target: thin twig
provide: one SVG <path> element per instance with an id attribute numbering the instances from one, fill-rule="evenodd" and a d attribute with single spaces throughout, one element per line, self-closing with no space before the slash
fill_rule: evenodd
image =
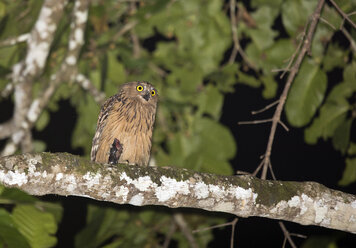
<path id="1" fill-rule="evenodd" d="M 231 238 L 230 248 L 233 248 L 234 246 L 234 239 L 235 229 L 238 219 L 239 218 L 235 218 L 231 223 L 232 227 L 232 231 Z"/>
<path id="2" fill-rule="evenodd" d="M 192 233 L 196 233 L 210 230 L 223 227 L 232 225 L 233 223 L 233 221 L 230 222 L 221 224 L 220 224 L 212 226 L 199 229 L 193 230 Z"/>
<path id="3" fill-rule="evenodd" d="M 75 80 L 82 88 L 86 90 L 92 95 L 94 99 L 98 104 L 98 105 L 102 105 L 103 104 L 106 97 L 104 92 L 99 91 L 93 84 L 89 79 L 82 74 L 78 74 L 75 78 Z"/>
<path id="4" fill-rule="evenodd" d="M 198 248 L 199 247 L 197 243 L 192 234 L 192 232 L 184 219 L 182 214 L 180 213 L 175 213 L 173 216 L 174 220 L 181 230 L 186 239 L 188 240 L 190 247 L 194 248 Z"/>
<path id="5" fill-rule="evenodd" d="M 167 234 L 164 242 L 162 248 L 168 248 L 172 237 L 174 233 L 176 230 L 177 226 L 175 222 L 173 220 L 170 227 L 170 228 Z"/>
<path id="6" fill-rule="evenodd" d="M 138 22 L 137 21 L 133 21 L 131 22 L 130 22 L 124 25 L 120 30 L 120 31 L 113 36 L 112 40 L 115 41 L 120 37 L 129 31 L 136 26 Z"/>
<path id="7" fill-rule="evenodd" d="M 251 114 L 253 115 L 261 113 L 269 109 L 280 102 L 279 101 L 278 99 L 277 101 L 275 101 L 270 104 L 269 104 L 263 108 L 259 110 L 255 111 L 252 111 Z"/>
<path id="8" fill-rule="evenodd" d="M 256 66 L 252 63 L 249 60 L 241 47 L 238 37 L 237 30 L 236 9 L 236 0 L 230 0 L 230 22 L 232 34 L 233 41 L 234 45 L 232 53 L 230 56 L 228 63 L 231 64 L 234 62 L 236 57 L 239 52 L 242 58 L 250 68 L 256 71 L 257 70 Z"/>
<path id="9" fill-rule="evenodd" d="M 280 221 L 278 222 L 283 232 L 285 237 L 289 242 L 289 244 L 290 244 L 292 248 L 297 248 L 297 247 L 293 241 L 289 232 L 285 226 L 283 222 Z"/>
<path id="10" fill-rule="evenodd" d="M 16 37 L 12 37 L 4 40 L 2 41 L 0 41 L 0 47 L 2 47 L 16 45 L 17 43 L 26 42 L 30 36 L 29 32 L 24 34 L 20 35 Z"/>
<path id="11" fill-rule="evenodd" d="M 239 125 L 254 124 L 259 124 L 263 123 L 272 122 L 272 119 L 262 119 L 264 120 L 260 120 L 246 121 L 242 121 L 238 122 Z"/>
<path id="12" fill-rule="evenodd" d="M 283 123 L 280 119 L 278 123 L 279 123 L 288 133 L 289 129 L 286 125 L 285 123 L 284 125 L 284 121 Z"/>
<path id="13" fill-rule="evenodd" d="M 349 14 L 348 16 L 344 11 L 342 11 L 339 7 L 333 0 L 329 0 L 335 8 L 343 17 L 345 19 L 352 25 L 355 30 L 356 28 L 356 24 L 349 18 Z"/>
<path id="14" fill-rule="evenodd" d="M 287 98 L 288 93 L 292 83 L 299 69 L 304 57 L 309 50 L 312 42 L 312 38 L 316 28 L 320 15 L 323 6 L 326 0 L 319 0 L 316 8 L 312 16 L 312 18 L 307 34 L 306 38 L 304 40 L 303 45 L 300 52 L 291 68 L 290 73 L 288 76 L 286 84 L 281 95 L 275 112 L 272 118 L 272 124 L 267 146 L 265 154 L 263 169 L 261 177 L 262 179 L 266 179 L 268 167 L 269 165 L 272 148 L 273 143 L 277 126 L 280 121 L 281 114 L 285 103 Z"/>

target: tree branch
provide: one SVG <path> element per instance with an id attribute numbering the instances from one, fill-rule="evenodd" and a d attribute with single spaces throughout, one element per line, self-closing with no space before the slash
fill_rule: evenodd
<path id="1" fill-rule="evenodd" d="M 312 41 L 312 38 L 314 34 L 317 24 L 319 20 L 320 14 L 326 0 L 319 0 L 316 9 L 312 15 L 312 19 L 302 46 L 301 50 L 294 63 L 290 70 L 290 74 L 288 76 L 287 81 L 284 88 L 279 100 L 276 110 L 272 118 L 272 124 L 267 146 L 265 153 L 263 167 L 261 177 L 262 179 L 266 179 L 268 167 L 270 163 L 270 158 L 272 151 L 272 147 L 278 123 L 280 123 L 280 119 L 283 108 L 286 101 L 289 90 L 295 77 L 306 54 L 310 49 Z"/>
<path id="2" fill-rule="evenodd" d="M 36 153 L 34 154 L 23 154 L 0 158 L 0 182 L 8 187 L 15 187 L 34 195 L 56 194 L 65 196 L 69 195 L 87 197 L 101 201 L 107 201 L 119 204 L 129 204 L 138 206 L 151 205 L 161 205 L 173 208 L 183 207 L 203 209 L 209 211 L 217 211 L 233 214 L 241 217 L 258 216 L 276 219 L 282 219 L 306 225 L 314 225 L 356 233 L 356 196 L 327 188 L 320 184 L 313 182 L 288 182 L 263 180 L 250 176 L 225 176 L 201 173 L 179 168 L 143 167 L 125 165 L 113 166 L 98 164 L 77 156 L 65 153 Z"/>

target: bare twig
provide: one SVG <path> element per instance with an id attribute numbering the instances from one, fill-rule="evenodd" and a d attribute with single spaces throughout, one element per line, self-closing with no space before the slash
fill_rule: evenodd
<path id="1" fill-rule="evenodd" d="M 164 242 L 162 248 L 168 248 L 172 237 L 177 228 L 177 227 L 176 223 L 172 220 L 170 227 L 170 228 L 167 234 Z"/>
<path id="2" fill-rule="evenodd" d="M 264 120 L 260 120 L 246 121 L 242 121 L 238 122 L 239 125 L 252 124 L 259 124 L 263 123 L 272 122 L 272 119 L 262 119 Z"/>
<path id="3" fill-rule="evenodd" d="M 192 232 L 184 219 L 183 215 L 180 213 L 175 213 L 173 216 L 174 220 L 181 230 L 183 234 L 189 242 L 190 247 L 194 248 L 198 248 L 199 247 L 192 234 Z"/>
<path id="4" fill-rule="evenodd" d="M 105 99 L 105 93 L 98 90 L 92 83 L 89 79 L 82 74 L 78 74 L 75 78 L 75 80 L 81 87 L 89 92 L 93 97 L 96 102 L 100 105 L 102 105 Z"/>
<path id="5" fill-rule="evenodd" d="M 333 0 L 329 0 L 335 8 L 342 16 L 345 20 L 346 20 L 352 25 L 354 29 L 356 29 L 356 25 L 349 17 L 350 13 L 348 16 L 344 11 L 342 11 L 339 7 Z"/>
<path id="6" fill-rule="evenodd" d="M 233 248 L 234 246 L 234 241 L 235 229 L 238 219 L 239 218 L 235 218 L 231 223 L 232 227 L 232 232 L 231 237 L 230 248 Z"/>
<path id="7" fill-rule="evenodd" d="M 132 28 L 130 31 L 130 33 L 133 46 L 133 57 L 137 59 L 138 58 L 139 58 L 141 53 L 141 49 L 138 37 Z M 136 13 L 136 11 L 137 11 L 135 2 L 132 2 L 130 5 L 131 11 L 132 13 Z"/>
<path id="8" fill-rule="evenodd" d="M 239 52 L 242 58 L 251 69 L 257 70 L 256 66 L 252 63 L 250 61 L 247 57 L 240 45 L 237 32 L 237 28 L 236 11 L 236 0 L 230 0 L 230 19 L 232 35 L 233 40 L 234 44 L 233 50 L 230 56 L 228 63 L 231 64 L 235 61 L 235 58 Z"/>
<path id="9" fill-rule="evenodd" d="M 27 41 L 30 36 L 29 32 L 24 34 L 20 35 L 16 37 L 13 37 L 3 40 L 4 41 L 0 41 L 0 47 L 11 46 L 16 44 L 19 43 Z"/>
<path id="10" fill-rule="evenodd" d="M 256 111 L 252 111 L 251 114 L 253 115 L 261 113 L 269 109 L 279 103 L 279 100 L 277 100 L 261 109 Z"/>
<path id="11" fill-rule="evenodd" d="M 299 54 L 290 70 L 290 73 L 287 79 L 287 81 L 279 100 L 276 110 L 272 118 L 272 125 L 265 154 L 263 169 L 261 177 L 262 179 L 266 179 L 267 174 L 267 170 L 269 166 L 271 153 L 277 125 L 280 121 L 281 114 L 290 88 L 293 81 L 298 71 L 303 59 L 306 54 L 310 49 L 312 38 L 316 28 L 320 15 L 323 6 L 326 0 L 319 0 L 316 9 L 312 15 L 312 19 L 308 29 L 306 38 L 305 38 Z"/>
<path id="12" fill-rule="evenodd" d="M 113 36 L 112 40 L 115 41 L 120 37 L 129 31 L 136 26 L 138 22 L 136 21 L 131 21 L 133 22 L 129 22 L 122 27 L 118 33 L 117 33 Z"/>

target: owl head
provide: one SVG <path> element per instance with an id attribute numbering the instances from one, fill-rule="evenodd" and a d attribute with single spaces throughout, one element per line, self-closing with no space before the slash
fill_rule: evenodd
<path id="1" fill-rule="evenodd" d="M 135 100 L 145 105 L 156 105 L 158 100 L 157 90 L 148 82 L 144 81 L 138 81 L 136 82 L 130 82 L 125 84 L 121 86 L 121 90 L 120 90 L 125 96 L 131 100 Z"/>

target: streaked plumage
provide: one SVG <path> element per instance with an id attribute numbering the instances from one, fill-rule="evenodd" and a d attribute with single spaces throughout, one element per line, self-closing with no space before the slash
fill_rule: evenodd
<path id="1" fill-rule="evenodd" d="M 152 134 L 155 117 L 157 103 L 158 99 L 156 90 L 150 83 L 140 81 L 127 83 L 121 86 L 118 93 L 106 100 L 101 109 L 98 120 L 96 132 L 92 143 L 91 160 L 102 163 L 109 163 L 113 164 L 120 163 L 124 163 L 135 164 L 141 166 L 147 166 L 149 161 L 150 155 Z"/>

